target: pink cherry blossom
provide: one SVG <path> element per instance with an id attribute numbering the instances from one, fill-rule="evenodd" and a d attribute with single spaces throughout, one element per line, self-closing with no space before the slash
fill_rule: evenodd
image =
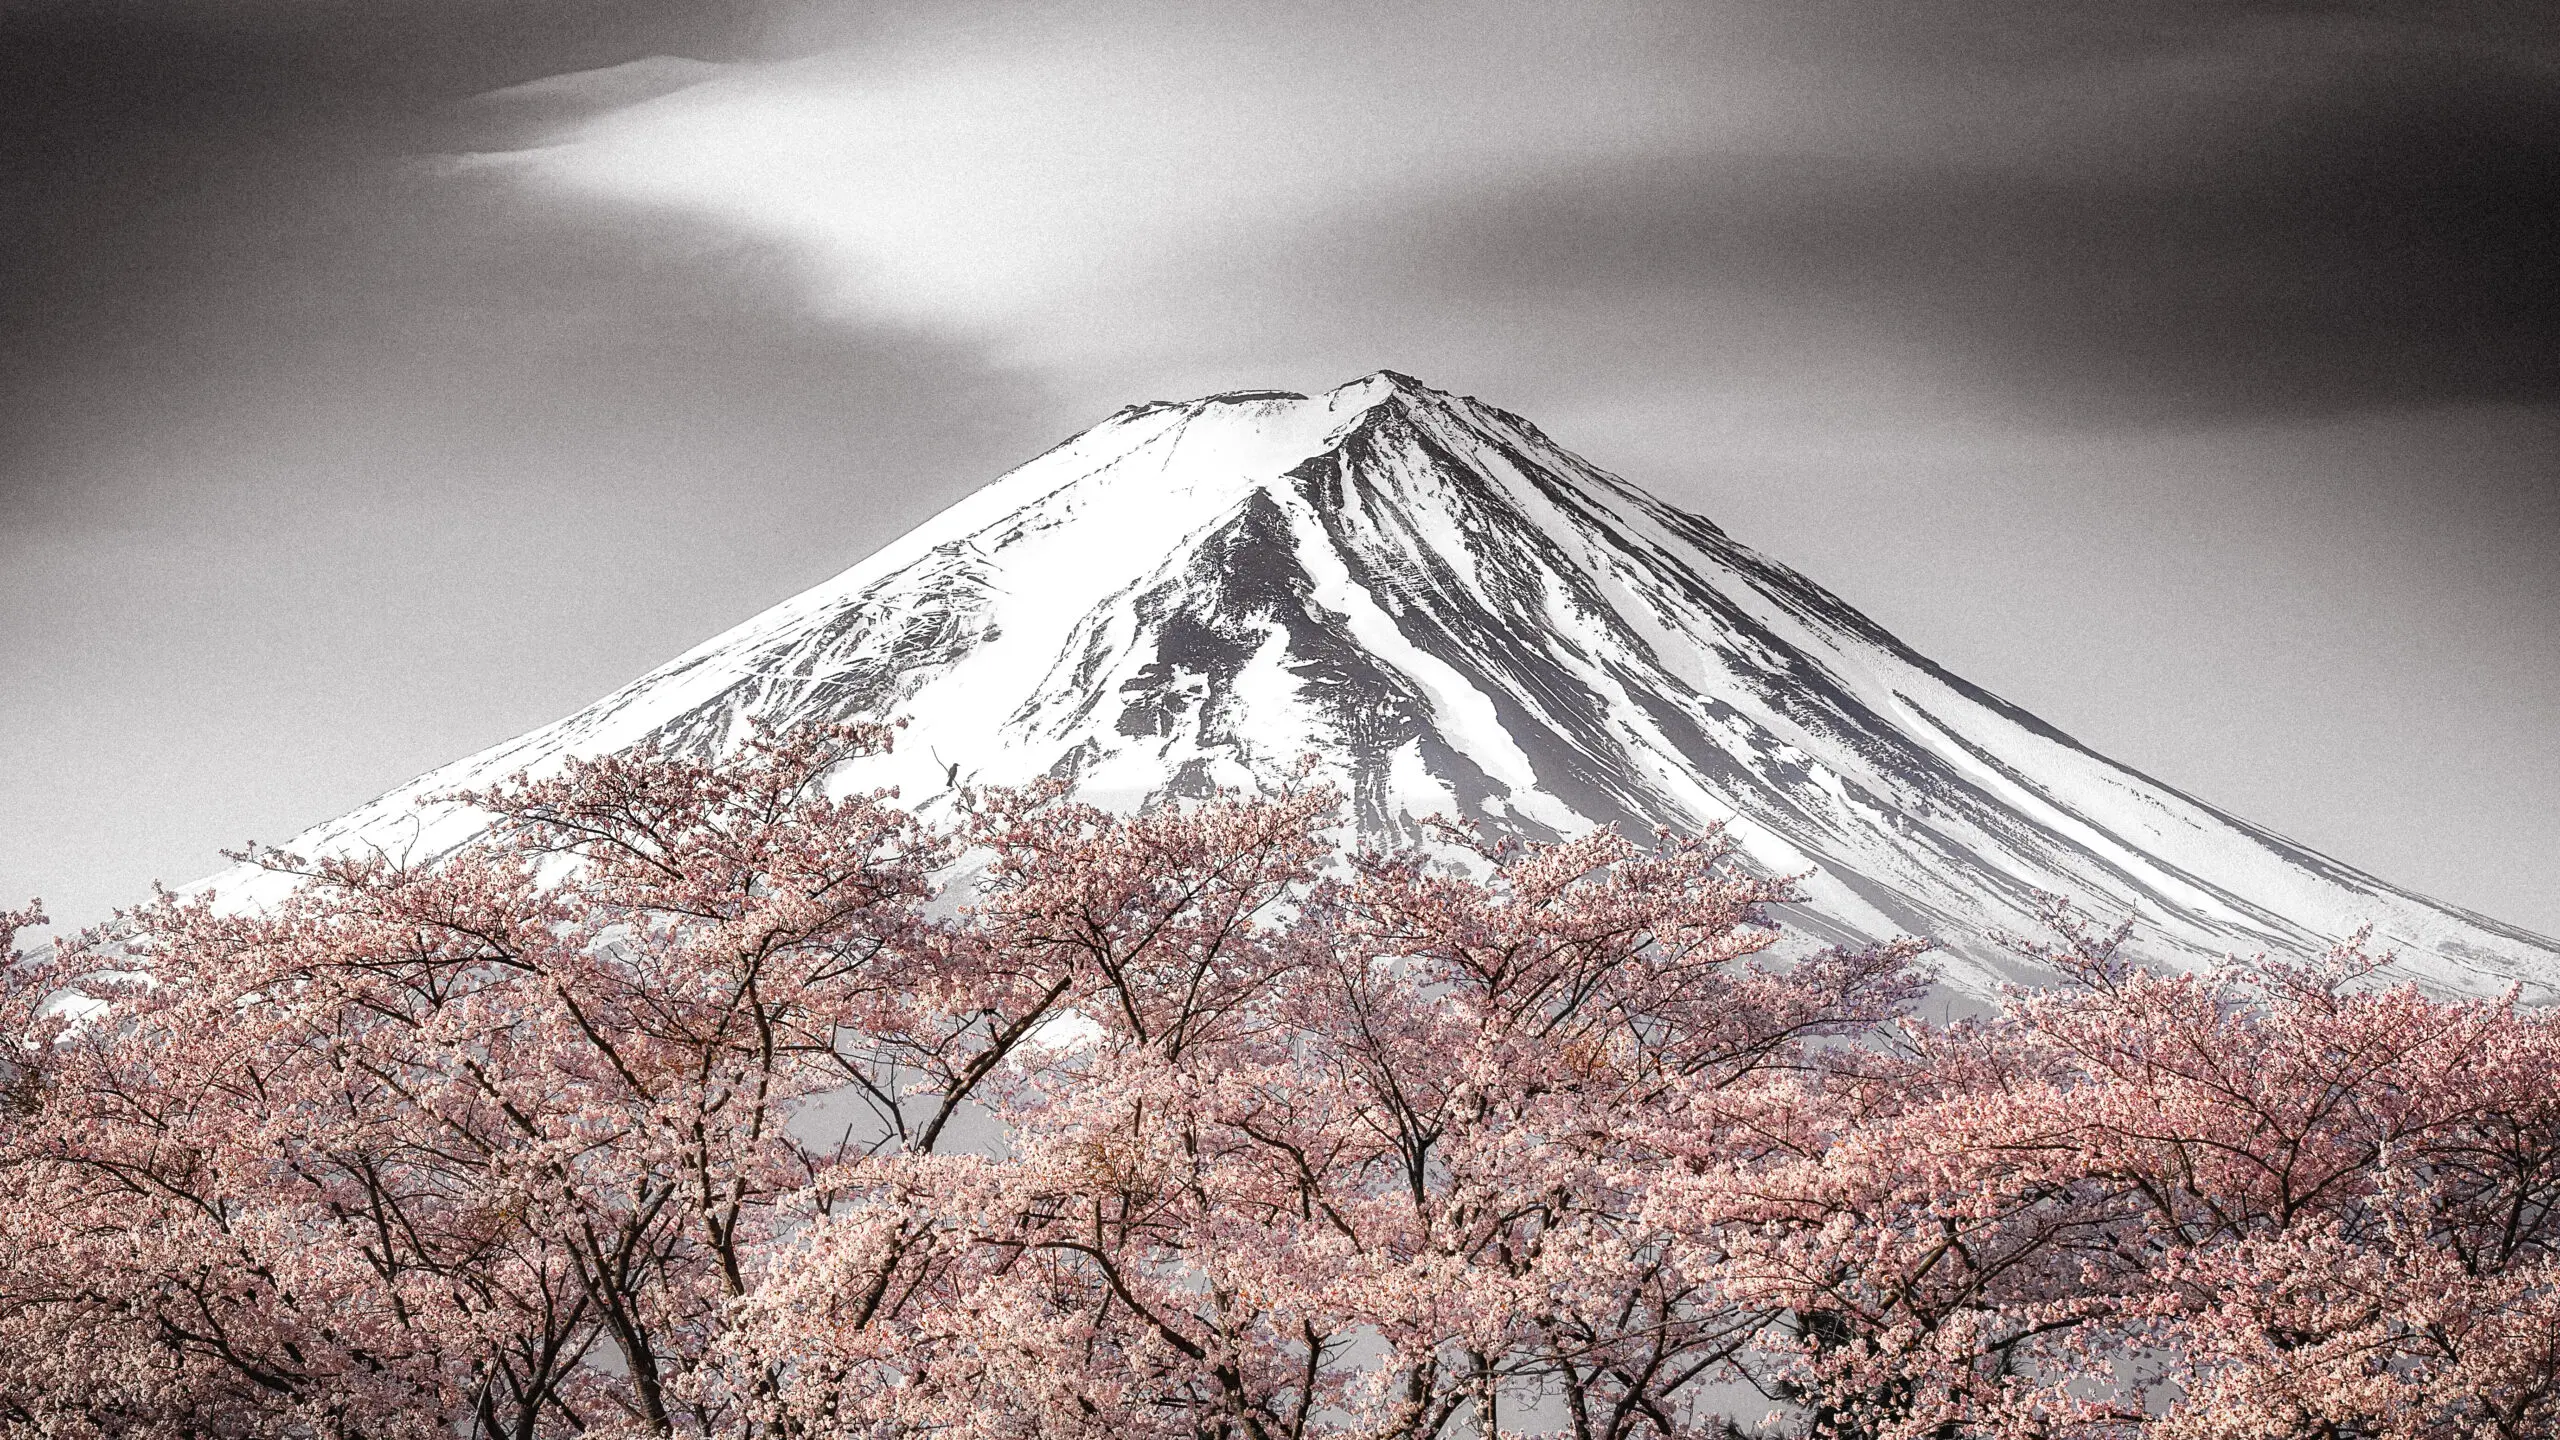
<path id="1" fill-rule="evenodd" d="M 1544 1430 L 1589 1440 L 1757 1435 L 2028 1440 L 2524 1440 L 2560 1428 L 2560 1021 L 2513 1001 L 2451 1001 L 2387 983 L 2375 955 L 2155 975 L 2118 959 L 2122 937 L 2057 904 L 2034 958 L 2063 979 L 1971 1022 L 1919 1023 L 1920 944 L 1782 954 L 1769 911 L 1793 891 L 1742 866 L 1720 836 L 1485 845 L 1456 830 L 1428 854 L 1347 847 L 1332 794 L 1304 788 L 1107 813 L 1050 786 L 968 793 L 942 823 L 837 784 L 838 764 L 895 738 L 876 726 L 756 733 L 724 760 L 641 749 L 464 797 L 500 823 L 442 857 L 257 857 L 299 881 L 289 900 L 247 915 L 162 896 L 101 931 L 28 955 L 8 947 L 36 912 L 0 915 L 0 1433 L 35 1436 L 359 1437 L 636 1435 L 1450 1440 Z"/>

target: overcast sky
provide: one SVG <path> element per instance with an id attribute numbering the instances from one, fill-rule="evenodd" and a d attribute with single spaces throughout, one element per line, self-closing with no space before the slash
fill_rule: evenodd
<path id="1" fill-rule="evenodd" d="M 1814 575 L 1929 654 L 2136 768 L 2407 886 L 2560 934 L 2560 30 L 2544 0 L 2423 6 L 2010 0 L 1625 4 L 763 4 L 753 0 L 0 0 L 0 900 L 40 894 L 70 923 L 215 868 L 220 846 L 283 838 L 421 771 L 560 715 L 853 560 L 1117 405 L 1257 384 L 1309 389 L 1389 366 L 1529 415 L 1561 441 Z"/>

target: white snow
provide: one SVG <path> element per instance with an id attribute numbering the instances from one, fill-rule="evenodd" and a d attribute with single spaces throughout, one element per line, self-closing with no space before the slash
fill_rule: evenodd
<path id="1" fill-rule="evenodd" d="M 1879 938 L 1917 925 L 1946 942 L 1950 982 L 1979 990 L 2008 974 L 1991 934 L 2032 928 L 2027 890 L 2064 892 L 2107 914 L 2138 907 L 2149 953 L 2182 965 L 2230 952 L 2314 950 L 2370 921 L 2410 974 L 2442 989 L 2489 993 L 2516 979 L 2547 995 L 2560 970 L 2555 944 L 2416 897 L 2245 825 L 2022 722 L 1947 680 L 1787 570 L 1686 522 L 1634 488 L 1480 406 L 1381 373 L 1314 397 L 1231 397 L 1133 407 L 1011 472 L 840 575 L 710 640 L 573 716 L 424 776 L 288 845 L 304 853 L 365 845 L 435 855 L 477 832 L 479 816 L 421 798 L 630 746 L 659 733 L 737 737 L 752 716 L 782 721 L 829 700 L 828 678 L 889 671 L 892 714 L 910 722 L 898 750 L 846 777 L 939 806 L 948 763 L 974 784 L 1022 782 L 1081 752 L 1081 788 L 1101 804 L 1144 804 L 1194 761 L 1220 784 L 1268 782 L 1313 751 L 1349 792 L 1356 770 L 1384 789 L 1391 823 L 1455 809 L 1466 787 L 1433 770 L 1418 736 L 1367 753 L 1309 688 L 1331 659 L 1296 654 L 1282 616 L 1241 610 L 1198 550 L 1263 494 L 1286 519 L 1285 554 L 1261 558 L 1305 580 L 1299 622 L 1348 636 L 1362 662 L 1421 700 L 1421 726 L 1493 782 L 1477 813 L 1569 832 L 1609 819 L 1687 828 L 1722 820 L 1758 865 L 1777 873 L 1809 872 L 1810 908 L 1837 931 Z M 1161 625 L 1166 596 L 1244 657 L 1224 682 L 1170 649 Z M 1342 512 L 1290 472 L 1329 452 L 1346 472 Z M 206 882 L 241 904 L 273 897 L 273 879 L 237 869 Z M 1169 735 L 1120 732 L 1132 697 L 1173 716 Z M 1366 423 L 1371 437 L 1355 462 L 1345 438 Z"/>

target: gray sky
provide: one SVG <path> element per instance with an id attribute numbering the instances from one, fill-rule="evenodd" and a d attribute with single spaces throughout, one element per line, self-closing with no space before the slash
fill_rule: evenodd
<path id="1" fill-rule="evenodd" d="M 860 555 L 1118 404 L 1248 385 L 1321 386 L 1387 365 L 1530 415 L 1563 442 L 1810 572 L 1938 659 L 2137 768 L 2411 887 L 2553 933 L 2560 924 L 2560 30 L 2541 3 L 2423 6 L 1994 0 L 1633 4 L 681 4 L 671 0 L 21 0 L 0 11 L 0 900 L 40 893 L 70 922 L 214 868 L 219 846 L 283 837 L 436 764 L 555 717 Z"/>

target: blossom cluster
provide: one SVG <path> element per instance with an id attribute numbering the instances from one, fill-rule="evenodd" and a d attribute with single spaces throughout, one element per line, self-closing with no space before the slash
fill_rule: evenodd
<path id="1" fill-rule="evenodd" d="M 1344 844 L 1334 796 L 1311 788 L 1106 813 L 1049 786 L 970 793 L 942 823 L 830 781 L 891 732 L 846 724 L 758 734 L 721 760 L 642 749 L 459 798 L 497 817 L 485 837 L 437 858 L 257 856 L 300 882 L 287 902 L 247 915 L 168 897 L 38 956 L 8 950 L 32 910 L 0 923 L 0 1435 L 343 1439 L 659 1435 L 1244 1440 L 1807 1436 L 2048 1440 L 2524 1440 L 2560 1427 L 2560 1021 L 2512 1001 L 2448 1001 L 2386 984 L 2366 954 L 2162 976 L 2118 959 L 2124 938 L 2057 904 L 2037 958 L 2065 983 L 2014 994 L 1988 1019 L 1922 1024 L 1923 946 L 1787 948 L 1769 917 L 1792 887 L 1747 870 L 1720 836 L 1487 844 L 1462 831 L 1425 853 Z"/>

